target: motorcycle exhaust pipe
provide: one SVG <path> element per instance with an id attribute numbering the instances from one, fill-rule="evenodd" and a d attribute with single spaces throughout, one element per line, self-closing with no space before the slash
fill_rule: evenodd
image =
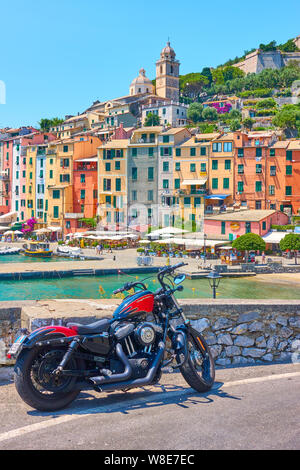
<path id="1" fill-rule="evenodd" d="M 123 382 L 119 383 L 110 383 L 112 384 L 104 383 L 99 385 L 98 388 L 100 392 L 110 392 L 119 390 L 135 388 L 145 386 L 151 384 L 153 381 L 158 368 L 161 362 L 165 348 L 165 344 L 161 341 L 158 346 L 159 346 L 159 350 L 155 359 L 146 377 Z"/>
<path id="2" fill-rule="evenodd" d="M 89 382 L 92 382 L 92 384 L 98 386 L 103 384 L 112 383 L 123 381 L 129 379 L 132 375 L 132 368 L 123 350 L 122 346 L 119 342 L 116 346 L 116 352 L 119 358 L 122 362 L 124 364 L 125 368 L 124 372 L 123 372 L 119 374 L 112 374 L 112 375 L 108 377 L 102 376 L 98 376 L 89 378 Z"/>

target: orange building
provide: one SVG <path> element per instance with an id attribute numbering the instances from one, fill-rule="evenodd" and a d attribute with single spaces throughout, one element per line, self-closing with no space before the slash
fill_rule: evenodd
<path id="1" fill-rule="evenodd" d="M 269 156 L 269 148 L 276 142 L 277 138 L 275 132 L 261 132 L 237 133 L 235 152 L 235 191 L 234 198 L 236 202 L 243 206 L 247 206 L 250 209 L 265 209 L 269 208 L 267 186 L 268 188 L 268 173 L 267 164 Z"/>

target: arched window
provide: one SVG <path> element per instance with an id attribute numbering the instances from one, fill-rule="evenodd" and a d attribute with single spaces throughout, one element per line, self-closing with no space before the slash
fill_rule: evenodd
<path id="1" fill-rule="evenodd" d="M 162 75 L 163 71 L 163 68 L 161 64 L 160 68 L 160 72 Z"/>

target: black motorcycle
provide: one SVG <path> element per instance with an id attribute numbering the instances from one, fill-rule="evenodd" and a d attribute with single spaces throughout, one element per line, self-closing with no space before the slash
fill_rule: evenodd
<path id="1" fill-rule="evenodd" d="M 29 405 L 39 410 L 52 411 L 67 407 L 82 390 L 95 390 L 99 392 L 108 392 L 152 385 L 158 382 L 164 370 L 179 369 L 187 383 L 198 392 L 206 392 L 213 386 L 215 374 L 214 362 L 208 346 L 200 333 L 192 327 L 177 302 L 174 293 L 183 289 L 184 274 L 174 274 L 175 270 L 186 264 L 182 262 L 176 265 L 163 267 L 157 276 L 161 286 L 155 293 L 148 290 L 144 282 L 131 282 L 116 290 L 114 294 L 131 291 L 118 307 L 111 318 L 104 318 L 89 325 L 69 323 L 65 326 L 48 326 L 37 329 L 30 334 L 26 332 L 17 339 L 8 354 L 17 358 L 14 371 L 15 386 L 22 399 Z M 176 322 L 177 318 L 182 318 L 182 323 Z"/>

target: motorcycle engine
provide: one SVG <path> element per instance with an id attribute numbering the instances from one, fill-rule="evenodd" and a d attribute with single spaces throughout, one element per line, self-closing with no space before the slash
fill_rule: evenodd
<path id="1" fill-rule="evenodd" d="M 155 346 L 161 338 L 163 334 L 163 329 L 157 324 L 150 322 L 143 322 L 136 324 L 124 322 L 115 328 L 114 335 L 120 342 L 133 370 L 133 378 L 141 378 L 146 376 L 153 359 L 153 355 L 155 351 Z M 111 360 L 110 366 L 113 373 L 121 373 L 125 367 L 118 360 Z"/>

